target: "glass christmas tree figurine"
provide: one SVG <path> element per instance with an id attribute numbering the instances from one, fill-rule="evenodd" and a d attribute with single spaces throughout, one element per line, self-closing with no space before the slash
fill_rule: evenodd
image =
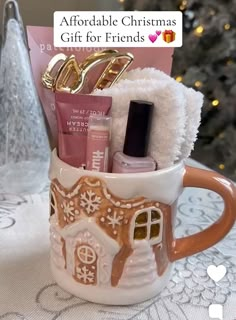
<path id="1" fill-rule="evenodd" d="M 4 5 L 3 30 L 0 64 L 0 169 L 0 192 L 25 193 L 33 193 L 41 191 L 48 182 L 47 176 L 50 152 L 45 123 L 41 105 L 34 85 L 25 34 L 16 0 L 7 0 Z"/>

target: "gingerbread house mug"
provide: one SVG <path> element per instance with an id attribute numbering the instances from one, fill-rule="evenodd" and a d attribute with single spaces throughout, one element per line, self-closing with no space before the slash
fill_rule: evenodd
<path id="1" fill-rule="evenodd" d="M 52 154 L 50 171 L 51 187 L 51 215 L 50 219 L 51 245 L 51 266 L 53 275 L 58 284 L 67 291 L 81 298 L 97 303 L 125 305 L 141 302 L 158 294 L 167 283 L 170 276 L 171 268 L 174 261 L 206 249 L 221 240 L 230 230 L 234 224 L 236 205 L 236 193 L 234 185 L 228 180 L 214 172 L 184 166 L 181 162 L 169 168 L 148 173 L 130 174 L 118 174 L 95 172 L 77 169 L 61 161 L 54 150 Z M 193 235 L 179 239 L 174 238 L 173 233 L 177 201 L 184 187 L 198 187 L 213 190 L 223 197 L 225 208 L 219 220 L 205 230 Z"/>

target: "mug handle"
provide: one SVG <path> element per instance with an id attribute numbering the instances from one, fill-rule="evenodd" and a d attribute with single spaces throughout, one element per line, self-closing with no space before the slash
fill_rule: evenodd
<path id="1" fill-rule="evenodd" d="M 208 189 L 218 193 L 223 199 L 225 207 L 223 212 L 217 221 L 206 229 L 193 235 L 173 240 L 170 260 L 173 261 L 189 256 L 204 250 L 214 245 L 222 239 L 231 229 L 235 221 L 236 213 L 236 188 L 232 182 L 216 172 L 186 166 L 183 181 L 183 187 L 194 187 Z"/>

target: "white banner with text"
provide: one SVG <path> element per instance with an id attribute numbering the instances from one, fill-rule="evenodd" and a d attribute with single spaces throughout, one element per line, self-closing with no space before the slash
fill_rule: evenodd
<path id="1" fill-rule="evenodd" d="M 183 25 L 182 18 L 182 12 L 178 11 L 89 11 L 58 11 L 54 13 L 54 46 L 57 47 L 142 47 L 182 47 L 182 42 Z"/>

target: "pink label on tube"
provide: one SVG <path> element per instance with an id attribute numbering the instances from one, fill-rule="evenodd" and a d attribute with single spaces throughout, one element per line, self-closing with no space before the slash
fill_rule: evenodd
<path id="1" fill-rule="evenodd" d="M 110 133 L 110 128 L 111 118 L 107 117 L 100 117 L 92 116 L 89 120 L 89 124 L 87 140 L 86 166 L 87 171 L 88 170 L 104 172 L 108 172 L 109 164 L 109 155 Z M 98 125 L 94 124 L 98 120 Z M 103 122 L 103 126 L 102 124 L 101 122 Z M 100 125 L 99 124 L 100 121 Z"/>
<path id="2" fill-rule="evenodd" d="M 58 126 L 58 154 L 60 159 L 69 164 L 75 167 L 82 167 L 86 162 L 86 148 L 88 128 L 88 121 L 91 115 L 96 115 L 96 117 L 102 117 L 110 110 L 112 98 L 110 97 L 104 97 L 89 95 L 74 95 L 66 93 L 56 93 L 56 107 Z"/>

